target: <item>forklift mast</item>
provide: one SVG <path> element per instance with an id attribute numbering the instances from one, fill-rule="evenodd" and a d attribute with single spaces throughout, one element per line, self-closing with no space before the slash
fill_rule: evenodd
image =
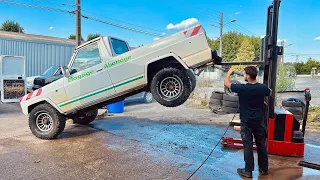
<path id="1" fill-rule="evenodd" d="M 275 118 L 274 107 L 275 109 L 275 100 L 276 86 L 277 66 L 278 56 L 280 52 L 281 47 L 280 49 L 277 45 L 278 33 L 278 29 L 279 11 L 281 0 L 274 0 L 272 5 L 269 6 L 267 10 L 267 17 L 266 36 L 261 39 L 260 61 L 265 62 L 264 67 L 264 84 L 268 85 L 272 92 L 272 95 L 268 98 L 267 102 L 268 106 L 266 107 L 265 116 L 265 123 L 268 128 L 268 118 Z"/>

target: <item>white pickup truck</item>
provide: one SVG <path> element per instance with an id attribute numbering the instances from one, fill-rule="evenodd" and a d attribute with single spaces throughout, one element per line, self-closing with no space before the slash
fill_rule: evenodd
<path id="1" fill-rule="evenodd" d="M 44 139 L 54 139 L 64 130 L 66 119 L 73 119 L 73 123 L 84 124 L 88 124 L 96 118 L 97 114 L 97 109 L 108 104 L 116 102 L 143 91 L 147 91 L 151 92 L 155 100 L 161 104 L 168 107 L 175 107 L 181 105 L 188 99 L 196 84 L 196 82 L 193 70 L 213 61 L 222 59 L 217 55 L 216 51 L 212 51 L 207 42 L 206 33 L 200 24 L 185 30 L 163 38 L 150 44 L 131 50 L 130 50 L 127 42 L 117 38 L 111 37 L 100 37 L 90 41 L 76 48 L 68 66 L 61 68 L 64 77 L 22 97 L 20 101 L 23 113 L 29 116 L 29 126 L 33 134 L 39 138 Z"/>

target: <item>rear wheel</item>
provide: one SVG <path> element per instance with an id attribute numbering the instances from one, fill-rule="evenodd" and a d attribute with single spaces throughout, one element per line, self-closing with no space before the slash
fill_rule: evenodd
<path id="1" fill-rule="evenodd" d="M 77 113 L 73 119 L 73 123 L 78 124 L 84 125 L 88 125 L 90 123 L 95 120 L 98 114 L 98 109 L 94 109 L 94 110 L 87 111 L 85 112 L 81 112 Z"/>
<path id="2" fill-rule="evenodd" d="M 29 127 L 33 134 L 37 137 L 41 139 L 47 139 L 45 140 L 54 139 L 64 130 L 66 121 L 64 117 L 55 109 L 50 105 L 48 104 L 42 104 L 37 106 L 30 112 L 29 119 Z"/>
<path id="3" fill-rule="evenodd" d="M 150 85 L 151 92 L 155 100 L 162 105 L 168 107 L 175 107 L 180 105 L 184 103 L 189 97 L 192 90 L 191 82 L 190 81 L 187 74 L 183 71 L 179 69 L 173 68 L 165 68 L 167 69 L 163 69 L 156 73 L 151 82 L 151 87 Z"/>

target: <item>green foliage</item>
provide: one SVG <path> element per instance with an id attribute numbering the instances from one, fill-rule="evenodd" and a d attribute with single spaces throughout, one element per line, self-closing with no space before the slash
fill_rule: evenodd
<path id="1" fill-rule="evenodd" d="M 244 38 L 244 40 L 242 42 L 241 46 L 238 51 L 237 55 L 234 61 L 238 62 L 245 61 L 252 61 L 255 57 L 254 47 L 252 43 L 249 38 Z M 243 70 L 245 66 L 240 66 L 234 66 L 231 68 L 238 71 L 242 71 Z"/>
<path id="2" fill-rule="evenodd" d="M 68 39 L 70 39 L 75 40 L 76 38 L 77 37 L 73 34 L 69 35 Z"/>
<path id="3" fill-rule="evenodd" d="M 278 64 L 277 73 L 277 78 L 276 91 L 279 92 L 286 91 L 290 91 L 295 89 L 295 78 L 293 77 L 289 77 L 287 74 L 288 71 L 292 70 L 292 67 L 280 63 Z"/>
<path id="4" fill-rule="evenodd" d="M 315 67 L 319 70 L 320 70 L 320 62 L 315 60 L 311 58 L 310 57 L 306 63 L 302 62 L 298 62 L 294 64 L 294 67 L 297 74 L 311 74 L 311 70 L 314 66 Z"/>
<path id="5" fill-rule="evenodd" d="M 0 30 L 5 31 L 13 32 L 24 33 L 24 28 L 17 22 L 9 20 L 8 20 L 3 23 L 2 24 L 0 28 Z"/>
<path id="6" fill-rule="evenodd" d="M 97 33 L 95 34 L 90 34 L 92 33 L 88 34 L 87 39 L 87 41 L 89 41 L 96 38 L 101 36 L 101 35 Z"/>
<path id="7" fill-rule="evenodd" d="M 244 35 L 240 33 L 234 32 L 228 32 L 223 35 L 223 39 L 222 46 L 223 50 L 222 55 L 224 63 L 225 62 L 230 62 L 234 61 L 237 57 L 237 54 L 241 46 L 243 41 L 246 39 L 250 41 L 253 46 L 253 49 L 254 55 L 253 59 L 247 59 L 250 60 L 258 59 L 260 55 L 260 38 L 258 37 Z M 219 38 L 215 40 L 208 39 L 208 42 L 211 48 L 216 50 L 220 50 L 220 38 Z"/>

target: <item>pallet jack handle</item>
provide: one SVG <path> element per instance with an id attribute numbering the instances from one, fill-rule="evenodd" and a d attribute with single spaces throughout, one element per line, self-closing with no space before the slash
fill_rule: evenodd
<path id="1" fill-rule="evenodd" d="M 305 96 L 306 104 L 304 114 L 302 129 L 303 137 L 305 134 L 306 123 L 307 121 L 308 113 L 311 99 L 311 95 L 310 90 L 311 89 L 307 88 L 305 90 Z"/>

